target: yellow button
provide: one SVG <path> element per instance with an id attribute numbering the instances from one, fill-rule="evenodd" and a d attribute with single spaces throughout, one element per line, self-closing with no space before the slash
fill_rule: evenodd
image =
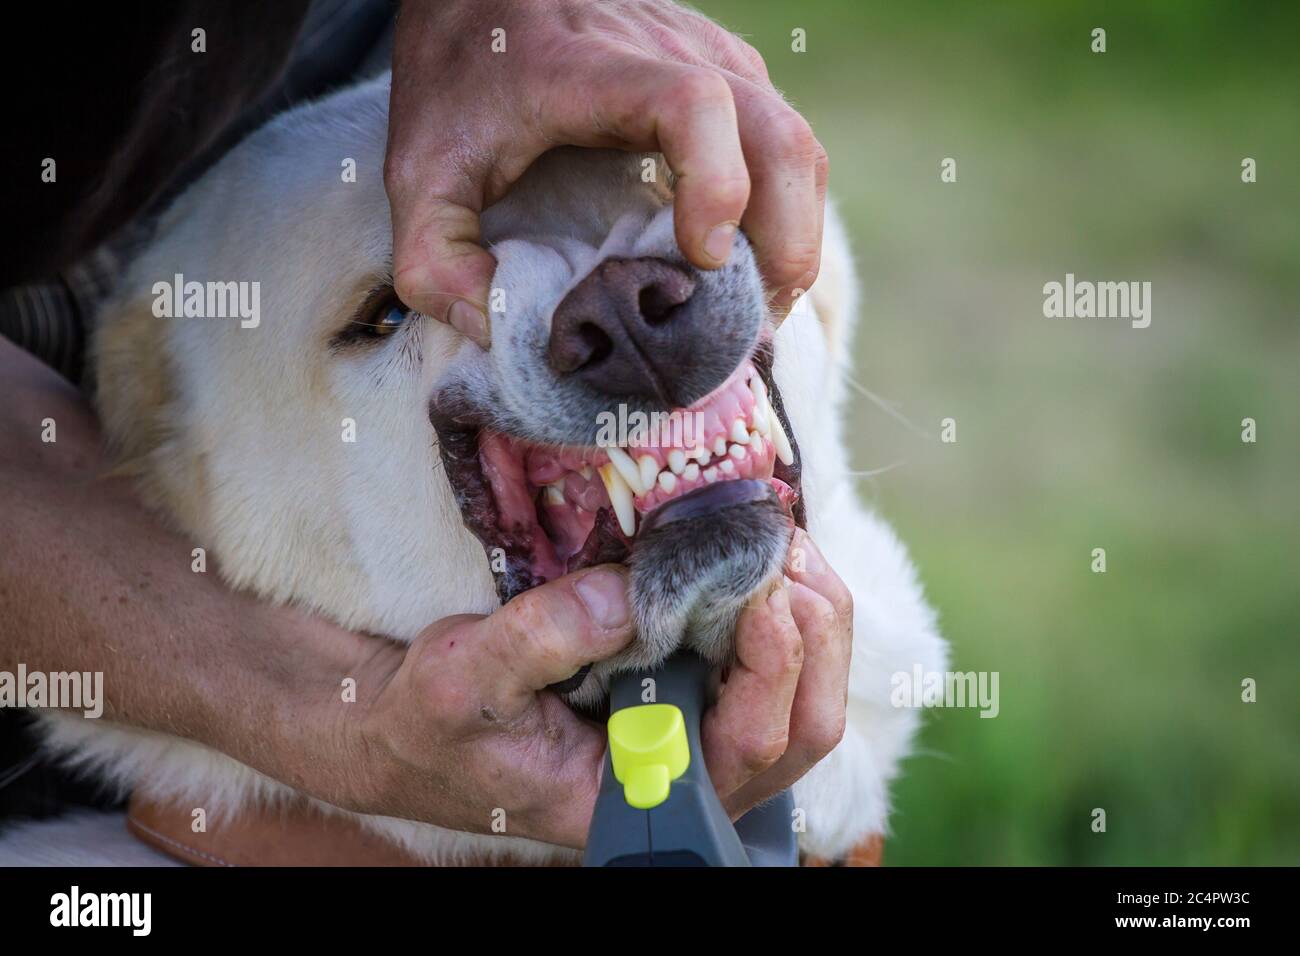
<path id="1" fill-rule="evenodd" d="M 677 707 L 669 704 L 646 704 L 623 709 L 610 716 L 608 730 L 611 760 L 616 780 L 624 785 L 624 797 L 630 806 L 640 809 L 651 809 L 668 798 L 671 781 L 680 777 L 689 766 L 690 755 L 683 715 Z"/>

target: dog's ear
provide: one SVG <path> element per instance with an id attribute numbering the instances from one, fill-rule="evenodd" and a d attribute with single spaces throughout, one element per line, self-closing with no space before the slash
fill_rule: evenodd
<path id="1" fill-rule="evenodd" d="M 167 438 L 165 412 L 174 397 L 174 381 L 164 342 L 166 331 L 161 320 L 154 315 L 150 295 L 118 295 L 105 303 L 98 312 L 91 343 L 96 405 L 114 456 L 123 466 L 145 458 Z"/>
<path id="2" fill-rule="evenodd" d="M 152 295 L 118 295 L 107 300 L 97 314 L 90 350 L 95 386 L 95 403 L 114 464 L 113 474 L 134 476 L 144 503 L 170 513 L 184 528 L 204 528 L 208 498 L 203 459 L 185 447 L 183 434 L 176 424 L 178 391 L 168 344 L 168 320 L 154 316 Z"/>

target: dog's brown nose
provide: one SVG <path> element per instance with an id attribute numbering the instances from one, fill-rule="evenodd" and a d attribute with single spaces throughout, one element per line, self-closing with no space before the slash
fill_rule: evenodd
<path id="1" fill-rule="evenodd" d="M 555 372 L 578 377 L 592 388 L 609 395 L 655 399 L 668 408 L 686 404 L 678 393 L 681 375 L 693 366 L 692 355 L 704 346 L 702 320 L 691 301 L 697 283 L 687 269 L 659 258 L 606 259 L 566 295 L 554 311 L 547 356 Z"/>

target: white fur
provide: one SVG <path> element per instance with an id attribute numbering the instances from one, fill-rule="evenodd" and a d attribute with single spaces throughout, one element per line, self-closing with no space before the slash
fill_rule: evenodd
<path id="1" fill-rule="evenodd" d="M 340 362 L 325 346 L 366 287 L 387 271 L 391 225 L 380 175 L 386 132 L 386 78 L 281 117 L 237 148 L 167 213 L 155 240 L 132 266 L 97 335 L 101 415 L 122 456 L 135 462 L 145 500 L 167 513 L 216 563 L 227 582 L 276 602 L 295 602 L 348 626 L 408 641 L 428 623 L 451 613 L 491 611 L 498 603 L 481 546 L 466 530 L 438 465 L 425 410 L 434 380 L 447 363 L 495 363 L 504 402 L 524 407 L 538 397 L 515 391 L 507 344 L 484 356 L 445 326 L 424 320 L 412 331 L 422 362 L 395 362 L 392 351 Z M 855 295 L 845 236 L 833 213 L 828 215 L 823 274 L 803 310 L 778 331 L 775 374 L 803 454 L 811 533 L 856 596 L 855 640 L 848 728 L 843 743 L 796 787 L 797 804 L 806 812 L 805 851 L 834 857 L 887 825 L 887 786 L 916 729 L 917 713 L 889 706 L 889 675 L 918 663 L 941 670 L 944 648 L 905 551 L 888 527 L 864 510 L 850 486 L 840 411 Z M 671 236 L 671 214 L 648 200 L 638 212 L 583 171 L 549 179 L 548 190 L 519 196 L 488 214 L 484 231 L 501 263 L 496 282 L 550 306 L 597 261 L 613 251 L 637 251 Z M 49 744 L 112 783 L 208 810 L 212 822 L 252 802 L 277 800 L 288 788 L 203 746 L 163 735 L 58 715 L 47 720 Z M 188 280 L 260 280 L 262 320 L 255 330 L 230 321 L 153 319 L 148 313 L 151 284 L 181 271 Z M 383 817 L 362 820 L 431 862 L 501 854 L 536 862 L 571 852 L 513 838 L 478 836 Z M 357 159 L 358 182 L 340 182 L 341 157 Z M 340 441 L 343 418 L 356 420 L 356 444 Z"/>

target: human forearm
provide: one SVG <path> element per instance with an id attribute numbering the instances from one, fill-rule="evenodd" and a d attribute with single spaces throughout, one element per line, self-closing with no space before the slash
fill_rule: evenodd
<path id="1" fill-rule="evenodd" d="M 104 673 L 104 718 L 203 742 L 290 784 L 302 784 L 303 763 L 319 759 L 328 741 L 322 721 L 342 720 L 339 683 L 373 647 L 354 635 L 290 610 L 270 607 L 224 588 L 212 569 L 200 574 L 191 570 L 191 545 L 140 506 L 127 479 L 104 477 L 108 469 L 93 414 L 81 396 L 62 379 L 0 339 L 0 541 L 0 669 L 13 671 L 21 661 L 31 671 L 87 671 Z M 53 420 L 55 442 L 42 441 L 43 421 Z"/>

